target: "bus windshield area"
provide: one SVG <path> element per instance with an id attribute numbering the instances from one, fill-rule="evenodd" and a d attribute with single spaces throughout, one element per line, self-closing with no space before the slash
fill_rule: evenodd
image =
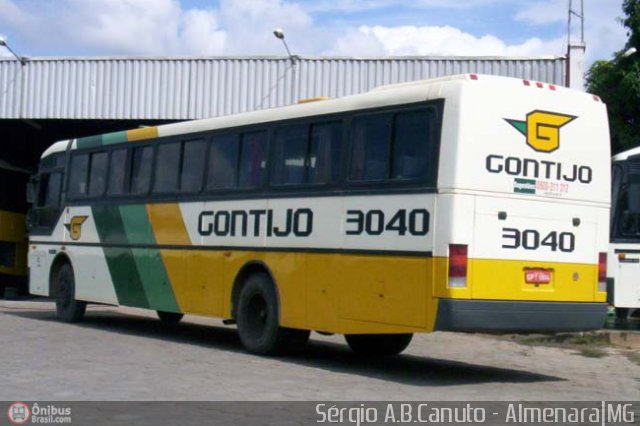
<path id="1" fill-rule="evenodd" d="M 615 236 L 621 238 L 640 238 L 640 174 L 633 174 L 629 176 L 629 184 L 624 186 L 621 190 L 618 198 L 617 215 L 617 220 L 614 228 Z"/>

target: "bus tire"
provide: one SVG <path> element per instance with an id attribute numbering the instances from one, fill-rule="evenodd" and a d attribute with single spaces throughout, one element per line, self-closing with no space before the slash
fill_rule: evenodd
<path id="1" fill-rule="evenodd" d="M 263 355 L 276 355 L 297 353 L 302 351 L 306 345 L 310 334 L 310 330 L 300 330 L 280 327 L 278 300 L 274 284 L 267 273 L 259 272 L 250 275 L 240 291 L 237 308 L 237 324 L 240 340 L 245 349 L 251 353 Z"/>
<path id="2" fill-rule="evenodd" d="M 344 336 L 351 350 L 360 356 L 392 356 L 401 353 L 408 346 L 412 339 L 413 334 L 410 333 L 406 334 L 348 334 Z"/>
<path id="3" fill-rule="evenodd" d="M 626 320 L 629 318 L 630 310 L 629 308 L 615 308 L 615 315 L 617 319 L 622 320 Z"/>
<path id="4" fill-rule="evenodd" d="M 161 322 L 168 324 L 175 324 L 179 323 L 182 319 L 184 315 L 185 314 L 172 312 L 162 311 L 157 311 L 157 315 Z"/>
<path id="5" fill-rule="evenodd" d="M 65 262 L 55 273 L 53 283 L 57 318 L 64 322 L 72 323 L 79 322 L 84 316 L 86 309 L 86 302 L 75 300 L 75 280 L 72 266 Z"/>

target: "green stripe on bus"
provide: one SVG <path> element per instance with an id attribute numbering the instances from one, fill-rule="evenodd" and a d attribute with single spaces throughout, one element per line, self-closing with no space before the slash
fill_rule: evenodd
<path id="1" fill-rule="evenodd" d="M 132 249 L 134 259 L 151 308 L 157 310 L 173 312 L 179 312 L 179 308 L 159 250 L 152 248 Z M 157 245 L 145 205 L 121 205 L 120 211 L 129 244 Z"/>
<path id="2" fill-rule="evenodd" d="M 127 142 L 127 131 L 117 131 L 119 132 L 114 132 L 100 135 L 96 135 L 77 139 L 77 148 L 90 148 L 113 144 L 122 143 Z"/>
<path id="3" fill-rule="evenodd" d="M 87 137 L 79 138 L 76 140 L 77 146 L 77 148 L 90 148 L 97 147 L 102 145 L 102 137 L 101 135 L 97 135 L 95 136 L 91 136 Z"/>
<path id="4" fill-rule="evenodd" d="M 127 141 L 127 135 L 126 131 L 118 131 L 120 132 L 115 132 L 102 135 L 102 143 L 105 145 L 115 144 L 119 143 L 123 143 Z"/>
<path id="5" fill-rule="evenodd" d="M 149 308 L 149 303 L 131 249 L 126 247 L 103 247 L 106 260 L 119 304 L 134 307 Z M 115 206 L 93 206 L 92 211 L 100 240 L 104 244 L 128 244 L 127 237 L 119 208 Z"/>

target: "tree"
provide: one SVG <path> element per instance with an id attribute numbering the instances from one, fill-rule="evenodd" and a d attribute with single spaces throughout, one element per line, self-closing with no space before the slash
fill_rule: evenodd
<path id="1" fill-rule="evenodd" d="M 593 63 L 587 74 L 587 91 L 597 95 L 607 104 L 611 136 L 612 152 L 616 153 L 640 145 L 640 0 L 624 0 L 622 8 L 625 15 L 620 21 L 627 29 L 628 40 L 624 48 L 614 54 L 614 58 L 609 61 L 600 60 Z M 635 55 L 624 55 L 632 47 L 639 51 Z"/>

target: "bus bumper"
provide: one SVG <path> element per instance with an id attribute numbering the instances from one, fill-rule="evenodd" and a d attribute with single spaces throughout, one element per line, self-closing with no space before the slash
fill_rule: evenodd
<path id="1" fill-rule="evenodd" d="M 439 299 L 435 331 L 499 332 L 552 332 L 597 330 L 603 327 L 608 307 L 606 303 L 563 302 L 536 302 L 493 300 L 479 300 Z"/>

